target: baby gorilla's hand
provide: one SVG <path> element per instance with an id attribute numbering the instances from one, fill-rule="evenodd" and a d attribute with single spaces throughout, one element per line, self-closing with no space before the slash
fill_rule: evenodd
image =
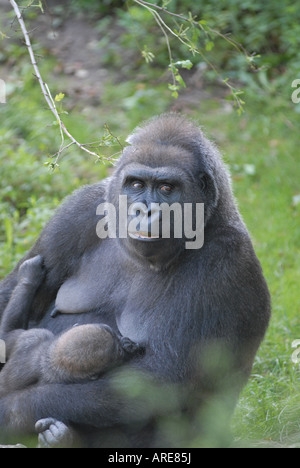
<path id="1" fill-rule="evenodd" d="M 39 420 L 36 424 L 35 428 L 38 434 L 39 448 L 71 448 L 75 446 L 79 446 L 79 441 L 76 432 L 72 429 L 67 426 L 63 423 L 53 418 L 47 418 Z"/>
<path id="2" fill-rule="evenodd" d="M 39 255 L 26 261 L 20 266 L 18 274 L 18 282 L 23 284 L 30 285 L 35 287 L 39 287 L 43 281 L 45 276 L 45 271 L 43 265 L 43 258 Z"/>

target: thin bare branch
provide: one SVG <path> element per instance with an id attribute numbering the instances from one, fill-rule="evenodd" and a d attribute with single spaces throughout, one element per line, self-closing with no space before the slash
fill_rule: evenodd
<path id="1" fill-rule="evenodd" d="M 170 11 L 165 8 L 159 6 L 155 4 L 150 3 L 143 0 L 138 0 L 138 4 L 139 3 L 142 5 L 151 7 L 163 12 L 171 16 L 177 17 L 178 18 L 184 21 L 190 21 L 186 17 L 180 14 L 177 14 Z"/>
<path id="2" fill-rule="evenodd" d="M 58 123 L 60 130 L 62 140 L 59 151 L 56 154 L 56 164 L 63 151 L 68 148 L 74 144 L 82 150 L 98 159 L 104 159 L 110 162 L 110 159 L 91 151 L 84 145 L 77 141 L 67 129 L 61 118 L 57 109 L 55 103 L 48 86 L 44 81 L 42 77 L 38 67 L 37 62 L 32 46 L 30 38 L 19 7 L 15 0 L 9 0 L 10 3 L 15 13 L 23 34 L 25 41 L 26 46 L 27 46 L 31 62 L 34 69 L 35 75 L 39 83 L 44 97 L 46 101 L 49 108 L 54 115 Z M 64 143 L 64 134 L 70 139 L 72 143 L 65 146 Z"/>
<path id="3" fill-rule="evenodd" d="M 199 27 L 205 32 L 200 22 L 195 18 L 185 16 L 181 14 L 177 14 L 172 12 L 165 8 L 158 6 L 160 5 L 150 3 L 143 0 L 133 0 L 142 6 L 146 7 L 150 7 L 162 12 L 170 16 L 175 17 L 179 19 L 183 22 L 187 22 L 194 25 Z M 247 51 L 243 46 L 243 45 L 239 43 L 232 38 L 227 34 L 223 34 L 219 31 L 209 27 L 209 32 L 223 39 L 234 47 L 240 52 L 242 52 L 246 57 L 250 57 Z"/>

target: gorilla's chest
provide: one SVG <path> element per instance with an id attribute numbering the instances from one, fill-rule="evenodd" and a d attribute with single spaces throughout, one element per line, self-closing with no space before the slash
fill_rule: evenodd
<path id="1" fill-rule="evenodd" d="M 66 281 L 59 289 L 56 300 L 56 308 L 64 314 L 81 314 L 96 310 L 114 314 L 121 331 L 123 330 L 125 335 L 131 337 L 133 330 L 141 329 L 144 321 L 144 314 L 154 309 L 159 309 L 165 292 L 170 285 L 171 279 L 167 276 L 167 285 L 165 276 L 161 273 L 147 269 L 132 268 L 116 254 L 112 256 L 112 250 L 110 245 L 108 256 L 107 245 L 96 251 L 92 251 L 86 254 L 77 273 Z"/>
<path id="2" fill-rule="evenodd" d="M 56 308 L 61 312 L 65 314 L 75 314 L 86 313 L 93 310 L 100 310 L 110 308 L 114 310 L 125 298 L 127 281 L 126 276 L 115 259 L 111 258 L 109 259 L 104 249 L 100 249 L 99 251 L 91 252 L 83 257 L 79 270 L 62 285 L 58 292 L 56 300 Z"/>

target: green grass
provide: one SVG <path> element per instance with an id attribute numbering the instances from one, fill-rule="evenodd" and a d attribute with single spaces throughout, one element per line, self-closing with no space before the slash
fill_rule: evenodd
<path id="1" fill-rule="evenodd" d="M 300 366 L 292 363 L 292 341 L 300 338 L 300 204 L 293 206 L 293 196 L 300 194 L 299 131 L 300 116 L 286 98 L 271 99 L 248 100 L 245 113 L 240 117 L 234 112 L 229 112 L 220 100 L 213 99 L 201 102 L 197 108 L 188 112 L 205 127 L 207 135 L 216 140 L 232 173 L 234 191 L 242 214 L 251 233 L 257 254 L 260 259 L 271 291 L 273 307 L 272 321 L 265 340 L 256 359 L 251 379 L 243 392 L 233 420 L 233 437 L 242 444 L 282 443 L 289 446 L 300 439 L 300 394 L 299 389 Z M 107 169 L 74 148 L 61 161 L 60 171 L 50 174 L 43 164 L 59 147 L 58 127 L 49 126 L 53 120 L 46 111 L 37 84 L 31 77 L 31 71 L 24 66 L 19 72 L 25 82 L 23 86 L 16 85 L 6 105 L 0 105 L 1 126 L 0 131 L 0 277 L 4 277 L 35 241 L 44 225 L 63 198 L 80 185 L 97 181 L 108 174 Z M 134 79 L 128 82 L 107 88 L 100 108 L 87 115 L 75 108 L 66 121 L 69 128 L 80 141 L 93 141 L 103 134 L 103 126 L 106 121 L 115 133 L 123 138 L 141 121 L 168 109 L 170 101 L 165 92 L 165 83 L 152 90 L 146 82 L 137 84 Z"/>

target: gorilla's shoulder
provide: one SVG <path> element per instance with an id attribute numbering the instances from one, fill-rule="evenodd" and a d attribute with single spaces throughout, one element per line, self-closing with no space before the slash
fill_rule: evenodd
<path id="1" fill-rule="evenodd" d="M 98 240 L 96 233 L 96 227 L 98 220 L 96 213 L 97 208 L 99 204 L 105 202 L 106 187 L 108 179 L 104 179 L 102 182 L 91 185 L 83 186 L 67 197 L 56 211 L 53 217 L 45 227 L 36 245 L 35 250 L 44 254 L 52 249 L 52 252 L 61 251 L 66 251 L 73 255 L 79 252 L 79 256 L 85 248 L 87 244 L 92 244 Z"/>
<path id="2" fill-rule="evenodd" d="M 97 206 L 105 201 L 106 193 L 106 189 L 109 179 L 105 179 L 98 183 L 91 185 L 86 185 L 74 191 L 71 195 L 67 196 L 60 206 L 57 211 L 83 210 L 84 212 L 88 212 L 93 211 L 94 214 Z"/>

